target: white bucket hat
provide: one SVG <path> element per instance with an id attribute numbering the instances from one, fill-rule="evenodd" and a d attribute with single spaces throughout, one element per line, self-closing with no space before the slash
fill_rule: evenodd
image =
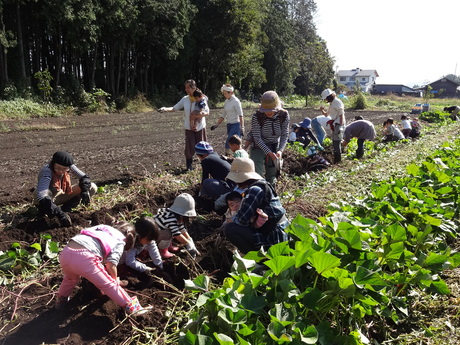
<path id="1" fill-rule="evenodd" d="M 255 172 L 255 168 L 253 160 L 249 158 L 240 158 L 238 157 L 233 160 L 229 174 L 227 175 L 227 179 L 234 181 L 236 183 L 241 183 L 251 179 L 256 179 L 258 180 L 263 178 L 259 174 Z"/>
<path id="2" fill-rule="evenodd" d="M 324 100 L 329 96 L 334 93 L 334 91 L 328 88 L 329 89 L 325 89 L 321 94 L 321 98 Z"/>
<path id="3" fill-rule="evenodd" d="M 183 193 L 181 194 L 175 198 L 173 205 L 169 208 L 169 210 L 180 215 L 188 217 L 194 217 L 196 216 L 195 205 L 195 201 L 191 195 L 187 193 Z"/>

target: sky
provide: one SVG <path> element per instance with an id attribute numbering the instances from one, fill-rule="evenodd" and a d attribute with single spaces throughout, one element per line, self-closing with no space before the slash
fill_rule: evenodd
<path id="1" fill-rule="evenodd" d="M 460 0 L 453 0 L 315 0 L 318 9 L 315 19 L 318 35 L 326 41 L 329 52 L 336 62 L 334 70 L 349 70 L 357 68 L 376 70 L 379 76 L 376 81 L 377 84 L 402 84 L 411 87 L 415 84 L 420 85 L 434 81 L 448 74 L 460 75 Z"/>

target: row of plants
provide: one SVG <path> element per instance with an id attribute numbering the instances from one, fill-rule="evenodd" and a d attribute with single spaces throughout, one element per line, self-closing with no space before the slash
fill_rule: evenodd
<path id="1" fill-rule="evenodd" d="M 457 236 L 460 171 L 460 139 L 446 144 L 419 164 L 412 164 L 407 167 L 407 176 L 395 178 L 379 183 L 374 183 L 366 197 L 330 205 L 330 213 L 316 222 L 298 215 L 292 222 L 288 230 L 293 240 L 273 246 L 268 251 L 250 252 L 243 259 L 236 253 L 231 273 L 221 286 L 213 289 L 206 275 L 187 282 L 188 289 L 196 294 L 196 306 L 188 323 L 181 333 L 180 344 L 367 344 L 371 338 L 383 341 L 392 336 L 385 333 L 385 325 L 403 323 L 410 314 L 411 300 L 415 292 L 449 294 L 449 288 L 439 276 L 443 270 L 456 267 L 460 264 L 460 254 L 453 251 L 449 245 Z"/>
<path id="2" fill-rule="evenodd" d="M 5 252 L 0 251 L 0 270 L 2 273 L 0 276 L 0 286 L 8 286 L 14 282 L 15 276 L 17 274 L 22 274 L 29 275 L 38 270 L 40 267 L 45 266 L 50 267 L 58 264 L 58 256 L 60 248 L 59 243 L 52 240 L 51 235 L 45 233 L 40 236 L 40 241 L 32 244 L 26 248 L 18 242 L 12 243 L 10 249 Z"/>

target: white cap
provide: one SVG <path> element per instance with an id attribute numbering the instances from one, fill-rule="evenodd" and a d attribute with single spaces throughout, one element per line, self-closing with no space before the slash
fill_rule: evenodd
<path id="1" fill-rule="evenodd" d="M 321 98 L 324 100 L 329 96 L 335 92 L 333 91 L 332 90 L 328 88 L 329 89 L 325 89 L 321 94 Z"/>

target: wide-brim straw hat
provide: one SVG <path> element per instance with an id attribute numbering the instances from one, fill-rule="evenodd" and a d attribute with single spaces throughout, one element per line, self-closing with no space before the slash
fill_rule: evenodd
<path id="1" fill-rule="evenodd" d="M 236 183 L 241 183 L 251 179 L 257 179 L 255 180 L 263 179 L 259 174 L 255 172 L 255 168 L 253 160 L 249 158 L 240 158 L 238 157 L 233 160 L 229 174 L 227 175 L 227 179 L 234 181 Z"/>
<path id="2" fill-rule="evenodd" d="M 280 110 L 281 108 L 281 103 L 280 99 L 278 95 L 275 91 L 267 91 L 261 96 L 260 100 L 260 104 L 259 111 L 262 112 L 276 112 Z"/>

